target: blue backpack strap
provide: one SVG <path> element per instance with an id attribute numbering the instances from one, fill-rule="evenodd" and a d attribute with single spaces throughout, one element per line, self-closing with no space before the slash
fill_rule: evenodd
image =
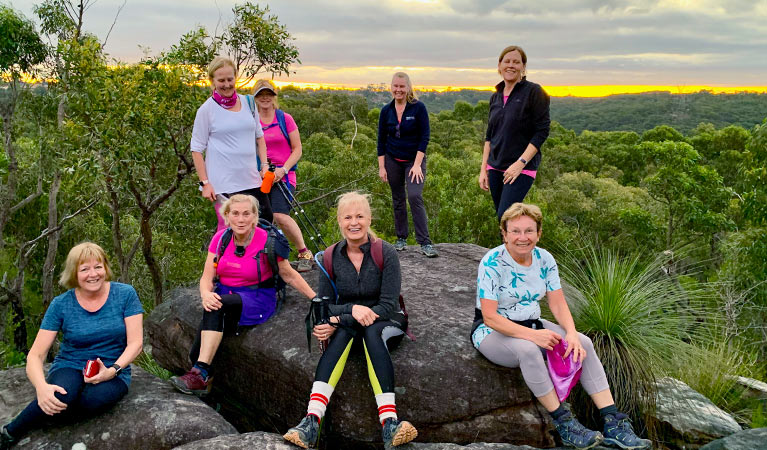
<path id="1" fill-rule="evenodd" d="M 338 243 L 334 243 L 325 250 L 316 254 L 315 255 L 315 261 L 323 274 L 327 277 L 334 291 L 335 296 L 334 303 L 337 304 L 339 297 L 336 285 L 335 284 L 335 280 L 332 263 L 334 250 Z M 322 263 L 318 259 L 321 254 L 322 258 Z"/>
<path id="2" fill-rule="evenodd" d="M 245 96 L 246 100 L 249 108 L 258 126 L 260 126 L 260 120 L 255 103 L 254 96 L 249 94 Z M 257 159 L 257 170 L 261 171 L 261 161 L 257 151 L 256 153 Z"/>
<path id="3" fill-rule="evenodd" d="M 277 119 L 278 125 L 283 135 L 291 146 L 291 143 L 289 134 L 287 130 L 287 126 L 285 117 L 285 113 L 280 109 L 276 109 L 275 114 Z M 292 171 L 297 171 L 297 163 L 289 170 Z"/>

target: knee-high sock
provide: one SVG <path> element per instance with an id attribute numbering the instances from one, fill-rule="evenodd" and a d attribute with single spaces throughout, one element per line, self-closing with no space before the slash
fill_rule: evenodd
<path id="1" fill-rule="evenodd" d="M 383 424 L 386 419 L 389 418 L 397 419 L 396 407 L 395 402 L 395 394 L 392 392 L 376 394 L 375 397 L 378 408 L 379 421 Z"/>
<path id="2" fill-rule="evenodd" d="M 324 416 L 326 411 L 327 405 L 334 390 L 332 386 L 327 383 L 320 381 L 315 381 L 313 385 L 307 411 L 307 415 L 315 415 L 320 421 Z"/>

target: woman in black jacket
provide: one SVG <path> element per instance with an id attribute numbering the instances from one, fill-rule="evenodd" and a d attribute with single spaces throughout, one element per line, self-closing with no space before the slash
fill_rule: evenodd
<path id="1" fill-rule="evenodd" d="M 550 124 L 549 109 L 549 96 L 540 85 L 526 80 L 525 76 L 527 57 L 524 51 L 519 46 L 509 46 L 502 50 L 499 59 L 498 70 L 503 79 L 496 87 L 496 92 L 491 96 L 489 108 L 489 117 L 478 182 L 481 188 L 490 191 L 498 219 L 514 203 L 523 201 L 534 181 L 541 160 L 540 149 L 548 136 Z"/>
<path id="2" fill-rule="evenodd" d="M 338 198 L 337 219 L 344 239 L 332 247 L 332 276 L 338 296 L 329 306 L 331 324 L 316 325 L 313 334 L 319 341 L 330 341 L 318 364 L 306 415 L 303 420 L 284 435 L 285 439 L 303 448 L 314 447 L 317 443 L 320 425 L 330 398 L 340 377 L 352 347 L 363 347 L 368 367 L 368 372 L 375 396 L 385 449 L 409 442 L 417 436 L 417 431 L 410 422 L 398 420 L 395 403 L 393 367 L 389 351 L 402 340 L 407 324 L 398 302 L 401 284 L 400 266 L 397 254 L 392 245 L 379 241 L 370 230 L 371 210 L 367 196 L 351 191 Z M 328 276 L 320 273 L 319 296 L 335 298 L 335 291 Z M 378 245 L 383 259 L 380 269 L 371 252 L 372 245 Z"/>

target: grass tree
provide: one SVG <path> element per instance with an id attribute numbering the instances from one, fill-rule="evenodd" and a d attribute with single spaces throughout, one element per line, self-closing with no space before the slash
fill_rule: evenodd
<path id="1" fill-rule="evenodd" d="M 604 367 L 619 409 L 629 411 L 635 418 L 645 416 L 654 409 L 656 379 L 670 372 L 691 349 L 690 342 L 697 342 L 701 334 L 698 321 L 702 314 L 701 292 L 687 290 L 664 272 L 664 261 L 662 257 L 648 264 L 641 262 L 639 255 L 624 257 L 613 251 L 587 246 L 585 250 L 569 253 L 559 259 L 562 278 L 573 287 L 567 295 L 577 329 L 591 338 Z"/>

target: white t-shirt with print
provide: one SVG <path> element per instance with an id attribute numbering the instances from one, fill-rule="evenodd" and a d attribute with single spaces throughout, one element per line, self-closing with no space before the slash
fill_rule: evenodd
<path id="1" fill-rule="evenodd" d="M 530 266 L 524 266 L 514 261 L 504 244 L 488 251 L 481 261 L 478 270 L 476 308 L 482 309 L 480 299 L 494 300 L 498 302 L 497 312 L 505 318 L 516 321 L 539 319 L 541 314 L 540 301 L 548 292 L 561 289 L 557 264 L 552 255 L 544 249 L 535 247 L 532 253 L 532 262 Z M 478 327 L 472 337 L 474 345 L 478 348 L 481 341 L 493 330 L 483 324 Z"/>

